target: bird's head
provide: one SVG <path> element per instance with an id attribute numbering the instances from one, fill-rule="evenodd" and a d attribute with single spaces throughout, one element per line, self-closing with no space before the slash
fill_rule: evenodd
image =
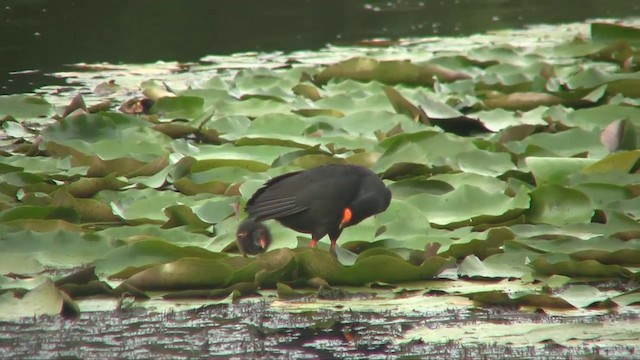
<path id="1" fill-rule="evenodd" d="M 343 211 L 342 218 L 339 227 L 340 229 L 357 224 L 369 217 L 385 211 L 389 206 L 391 198 L 391 192 L 379 179 L 377 183 L 367 184 L 364 185 L 352 203 L 347 206 Z"/>
<path id="2" fill-rule="evenodd" d="M 250 219 L 248 219 L 241 223 L 236 232 L 236 238 L 237 244 L 243 254 L 256 255 L 265 252 L 268 248 L 272 240 L 271 235 L 267 227 L 260 222 Z"/>

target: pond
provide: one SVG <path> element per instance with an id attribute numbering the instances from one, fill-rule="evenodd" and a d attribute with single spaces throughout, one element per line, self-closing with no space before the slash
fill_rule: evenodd
<path id="1" fill-rule="evenodd" d="M 227 0 L 210 1 L 192 0 L 159 3 L 153 0 L 78 1 L 62 0 L 4 0 L 0 11 L 0 34 L 4 35 L 0 48 L 0 79 L 7 76 L 7 81 L 0 82 L 0 94 L 30 92 L 38 87 L 62 81 L 43 76 L 44 74 L 63 70 L 64 64 L 105 62 L 114 63 L 146 63 L 158 61 L 196 61 L 207 55 L 219 55 L 251 51 L 268 52 L 321 49 L 327 44 L 351 44 L 366 39 L 466 35 L 494 29 L 518 28 L 528 24 L 574 22 L 590 18 L 613 18 L 640 15 L 640 3 L 627 0 L 425 0 L 417 1 L 308 0 L 304 1 L 278 0 L 267 1 Z"/>
<path id="2" fill-rule="evenodd" d="M 0 72 L 8 77 L 0 92 L 10 94 L 35 91 L 37 95 L 0 96 L 0 358 L 434 358 L 633 358 L 640 350 L 640 151 L 640 48 L 640 20 L 626 17 L 625 24 L 583 22 L 586 18 L 640 15 L 640 4 L 626 0 L 344 1 L 122 1 L 100 2 L 4 0 Z M 242 258 L 234 245 L 241 207 L 270 177 L 334 162 L 365 165 L 381 176 L 393 195 L 388 210 L 345 230 L 339 239 L 337 259 L 328 254 L 327 238 L 311 250 L 308 237 L 270 221 L 273 242 L 267 253 Z"/>
<path id="3" fill-rule="evenodd" d="M 566 317 L 532 313 L 526 314 L 507 309 L 464 311 L 455 308 L 405 311 L 389 310 L 384 312 L 319 310 L 311 312 L 287 312 L 272 308 L 264 300 L 234 305 L 214 305 L 183 311 L 152 312 L 144 309 L 132 309 L 110 312 L 88 312 L 76 321 L 50 317 L 26 318 L 19 322 L 0 324 L 0 349 L 6 358 L 63 358 L 68 359 L 113 358 L 203 359 L 217 358 L 248 359 L 384 359 L 401 357 L 439 359 L 472 359 L 485 358 L 518 359 L 556 359 L 581 358 L 632 359 L 638 349 L 627 341 L 637 334 L 638 315 L 607 314 L 576 317 Z M 588 342 L 594 335 L 589 333 L 590 329 L 601 332 L 599 341 Z M 419 338 L 426 333 L 439 336 L 439 341 Z M 616 329 L 603 337 L 601 328 Z M 466 332 L 463 338 L 455 330 Z M 486 343 L 476 342 L 481 337 Z"/>

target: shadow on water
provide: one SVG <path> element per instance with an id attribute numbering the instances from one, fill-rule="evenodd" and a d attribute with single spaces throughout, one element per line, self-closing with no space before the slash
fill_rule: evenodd
<path id="1" fill-rule="evenodd" d="M 61 70 L 64 64 L 83 62 L 144 63 L 159 61 L 196 61 L 206 55 L 218 55 L 250 51 L 285 51 L 319 49 L 330 43 L 351 43 L 364 39 L 379 37 L 388 38 L 463 35 L 497 29 L 522 27 L 527 24 L 573 22 L 595 17 L 619 17 L 640 15 L 640 3 L 627 0 L 438 0 L 405 1 L 345 0 L 277 0 L 263 1 L 235 0 L 160 2 L 152 0 L 75 1 L 65 0 L 4 0 L 0 9 L 0 32 L 4 40 L 0 43 L 0 78 L 8 77 L 7 81 L 0 81 L 0 94 L 28 92 L 40 86 L 56 82 L 42 74 Z M 14 74 L 27 70 L 34 72 Z"/>
<path id="2" fill-rule="evenodd" d="M 0 323 L 0 352 L 4 358 L 163 358 L 181 359 L 202 358 L 323 358 L 384 358 L 406 356 L 431 359 L 524 358 L 564 359 L 585 357 L 632 358 L 635 348 L 603 344 L 567 347 L 551 342 L 534 346 L 510 346 L 480 343 L 460 343 L 453 341 L 441 343 L 427 343 L 418 340 L 399 342 L 405 332 L 415 327 L 437 329 L 442 326 L 461 326 L 476 323 L 513 324 L 519 323 L 594 324 L 604 321 L 638 321 L 638 314 L 575 317 L 558 317 L 535 313 L 525 313 L 505 309 L 451 310 L 435 312 L 393 312 L 321 311 L 294 313 L 272 309 L 266 300 L 232 305 L 213 305 L 193 310 L 161 313 L 138 309 L 121 312 L 85 312 L 79 320 L 65 320 L 59 317 L 24 318 L 21 322 Z"/>

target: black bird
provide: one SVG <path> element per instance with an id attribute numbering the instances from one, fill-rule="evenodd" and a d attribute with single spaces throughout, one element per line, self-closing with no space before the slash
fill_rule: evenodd
<path id="1" fill-rule="evenodd" d="M 356 224 L 371 216 L 386 211 L 391 199 L 391 192 L 375 173 L 364 167 L 353 165 L 326 165 L 307 170 L 289 173 L 273 178 L 254 194 L 245 207 L 250 219 L 257 221 L 275 219 L 285 226 L 297 231 L 312 234 L 310 247 L 315 247 L 318 240 L 328 234 L 331 241 L 331 253 L 335 254 L 336 243 L 343 229 Z"/>
<path id="2" fill-rule="evenodd" d="M 260 222 L 251 219 L 247 219 L 240 224 L 237 230 L 236 237 L 237 244 L 244 257 L 248 255 L 256 255 L 265 252 L 269 246 L 272 240 L 271 235 L 267 227 Z"/>

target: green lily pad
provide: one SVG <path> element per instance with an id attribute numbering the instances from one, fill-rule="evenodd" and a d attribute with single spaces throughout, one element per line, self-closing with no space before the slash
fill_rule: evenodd
<path id="1" fill-rule="evenodd" d="M 152 290 L 179 290 L 202 289 L 210 289 L 221 288 L 227 286 L 233 274 L 233 268 L 217 259 L 185 258 L 177 261 L 151 267 L 136 274 L 127 279 L 123 284 L 132 286 L 143 291 Z"/>
<path id="2" fill-rule="evenodd" d="M 543 275 L 562 275 L 572 277 L 580 277 L 592 279 L 615 278 L 626 278 L 630 276 L 631 272 L 623 267 L 616 265 L 605 265 L 593 260 L 586 260 L 580 261 L 574 260 L 565 255 L 550 255 L 548 256 L 542 256 L 535 259 L 531 262 L 532 267 L 539 273 Z"/>
<path id="3" fill-rule="evenodd" d="M 5 253 L 0 253 L 0 274 L 6 274 L 10 273 L 19 274 L 35 274 L 44 271 L 44 266 L 38 261 L 29 255 L 17 253 Z"/>
<path id="4" fill-rule="evenodd" d="M 161 114 L 163 117 L 170 118 L 185 118 L 189 119 L 194 118 L 201 113 L 202 113 L 204 104 L 204 98 L 197 96 L 178 96 L 172 97 L 168 96 L 160 98 L 156 101 L 151 109 L 152 112 Z"/>
<path id="5" fill-rule="evenodd" d="M 441 81 L 448 82 L 468 78 L 467 74 L 447 69 L 439 65 L 431 64 L 416 65 L 406 61 L 384 61 L 380 62 L 376 60 L 367 58 L 353 58 L 343 62 L 330 66 L 315 76 L 316 82 L 323 84 L 334 78 L 343 79 L 352 79 L 360 81 L 368 81 L 375 80 L 387 84 L 396 84 L 400 83 L 411 84 L 432 84 L 435 77 Z"/>
<path id="6" fill-rule="evenodd" d="M 264 145 L 234 147 L 236 146 L 212 146 L 202 145 L 197 148 L 190 146 L 187 142 L 181 141 L 177 141 L 173 143 L 175 151 L 187 156 L 191 156 L 198 161 L 192 165 L 191 171 L 198 172 L 217 167 L 234 166 L 239 167 L 258 172 L 267 170 L 276 159 L 286 153 L 295 150 L 289 147 Z"/>
<path id="7" fill-rule="evenodd" d="M 110 251 L 102 258 L 94 262 L 97 274 L 107 274 L 111 275 L 119 272 L 129 267 L 142 267 L 147 265 L 164 263 L 181 259 L 187 257 L 195 257 L 207 259 L 215 259 L 226 258 L 223 254 L 210 252 L 202 248 L 193 246 L 181 247 L 165 241 L 164 240 L 146 240 L 138 241 L 122 246 L 118 247 Z"/>
<path id="8" fill-rule="evenodd" d="M 637 151 L 623 151 L 610 155 L 583 169 L 583 173 L 608 172 L 622 172 L 629 173 L 636 165 L 640 159 L 640 151 L 636 150 Z"/>
<path id="9" fill-rule="evenodd" d="M 408 202 L 420 209 L 431 222 L 442 226 L 463 224 L 470 225 L 474 224 L 478 221 L 485 221 L 499 218 L 503 216 L 514 217 L 529 207 L 529 197 L 526 191 L 521 191 L 514 197 L 510 197 L 502 193 L 489 192 L 471 185 L 463 185 L 444 195 L 419 194 L 409 198 Z"/>
<path id="10" fill-rule="evenodd" d="M 474 255 L 469 255 L 463 260 L 458 269 L 458 275 L 473 278 L 508 278 L 512 277 L 519 278 L 526 272 L 526 257 L 518 254 L 505 254 L 496 254 L 488 257 L 483 261 Z"/>
<path id="11" fill-rule="evenodd" d="M 586 167 L 595 163 L 597 160 L 589 159 L 574 158 L 552 157 L 535 157 L 527 157 L 525 161 L 529 169 L 532 173 L 538 186 L 546 184 L 565 184 L 568 176 L 580 171 Z"/>
<path id="12" fill-rule="evenodd" d="M 591 38 L 595 41 L 607 42 L 616 41 L 627 41 L 632 44 L 636 45 L 640 44 L 640 30 L 636 27 L 626 26 L 621 24 L 598 22 L 592 22 L 590 28 Z"/>
<path id="13" fill-rule="evenodd" d="M 6 116 L 11 116 L 17 119 L 32 119 L 39 117 L 43 117 L 51 115 L 53 112 L 53 106 L 45 100 L 40 97 L 25 95 L 10 95 L 6 96 L 0 96 L 0 118 L 4 118 Z"/>
<path id="14" fill-rule="evenodd" d="M 391 283 L 421 280 L 436 277 L 449 261 L 440 257 L 433 257 L 419 266 L 412 265 L 394 255 L 380 255 L 366 256 L 364 252 L 353 266 L 346 267 L 337 263 L 333 257 L 325 252 L 314 249 L 308 249 L 297 253 L 300 274 L 307 278 L 319 277 L 334 285 L 362 285 L 373 282 L 384 282 Z"/>
<path id="15" fill-rule="evenodd" d="M 53 315 L 58 315 L 62 312 L 65 301 L 64 296 L 55 286 L 52 281 L 47 281 L 34 289 L 28 292 L 20 299 L 15 297 L 11 290 L 0 295 L 0 318 L 7 320 L 14 320 L 23 317 L 30 316 Z"/>
<path id="16" fill-rule="evenodd" d="M 452 135 L 425 131 L 425 132 L 398 135 L 387 139 L 380 144 L 386 149 L 372 170 L 380 172 L 388 171 L 395 165 L 403 163 L 408 163 L 429 166 L 443 166 L 447 164 L 446 158 L 451 157 L 463 152 L 477 149 L 471 141 Z"/>
<path id="17" fill-rule="evenodd" d="M 479 150 L 472 150 L 474 151 L 464 152 L 457 155 L 457 164 L 459 169 L 466 173 L 473 173 L 488 176 L 499 176 L 510 170 L 515 170 L 516 166 L 512 163 L 511 156 L 507 153 L 495 153 Z"/>
<path id="18" fill-rule="evenodd" d="M 556 185 L 545 185 L 537 188 L 531 192 L 531 207 L 527 212 L 527 219 L 533 223 L 545 223 L 560 226 L 575 223 L 586 223 L 590 222 L 594 212 L 594 208 L 588 196 L 582 192 L 577 190 Z"/>

